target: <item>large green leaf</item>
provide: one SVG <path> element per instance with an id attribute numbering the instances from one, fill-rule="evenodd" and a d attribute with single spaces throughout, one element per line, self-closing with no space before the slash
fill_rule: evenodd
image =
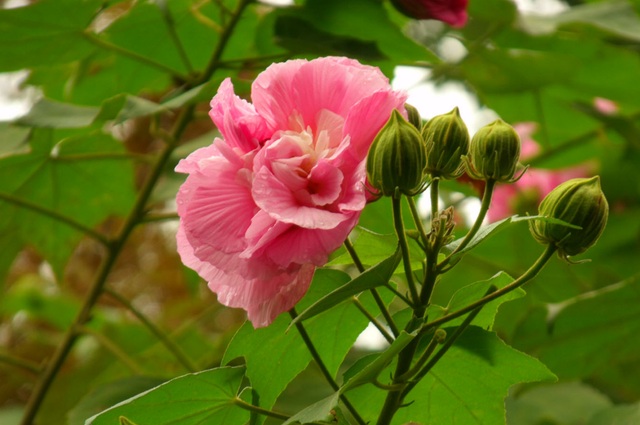
<path id="1" fill-rule="evenodd" d="M 586 425 L 632 425 L 640 423 L 640 403 L 636 403 L 631 405 L 621 405 L 615 406 L 598 413 L 587 422 Z"/>
<path id="2" fill-rule="evenodd" d="M 291 329 L 287 332 L 290 321 L 289 314 L 281 314 L 269 327 L 254 329 L 250 322 L 246 322 L 236 334 L 226 350 L 222 363 L 225 364 L 237 357 L 244 356 L 247 366 L 247 374 L 252 386 L 260 394 L 260 406 L 267 408 L 271 408 L 279 395 L 292 380 L 307 366 L 311 359 L 309 352 L 296 329 Z M 306 330 L 329 371 L 334 375 L 357 337 L 365 329 L 369 322 L 352 303 L 347 302 L 304 323 Z M 347 283 L 350 279 L 347 274 L 336 270 L 318 269 L 312 284 L 304 298 L 298 304 L 297 308 L 304 309 L 333 290 Z M 376 306 L 371 296 L 365 293 L 358 298 L 368 310 L 373 312 Z"/>
<path id="3" fill-rule="evenodd" d="M 249 412 L 234 405 L 244 375 L 245 366 L 219 368 L 197 373 L 181 376 L 152 389 L 120 403 L 88 419 L 85 425 L 111 425 L 117 423 L 119 417 L 123 416 L 138 425 L 241 425 L 249 420 Z"/>
<path id="4" fill-rule="evenodd" d="M 364 291 L 388 284 L 390 278 L 400 262 L 401 255 L 401 250 L 398 248 L 395 253 L 391 256 L 365 271 L 352 280 L 336 289 L 320 299 L 304 310 L 297 318 L 292 321 L 290 327 L 297 323 L 307 320 L 332 308 Z"/>
<path id="5" fill-rule="evenodd" d="M 490 286 L 495 286 L 499 289 L 513 282 L 513 278 L 503 272 L 501 272 L 487 280 L 473 283 L 458 290 L 453 296 L 446 308 L 433 304 L 429 306 L 426 313 L 429 322 L 445 315 L 456 311 L 482 298 L 486 293 Z M 526 294 L 523 289 L 519 288 L 504 296 L 492 301 L 484 306 L 474 320 L 473 325 L 490 330 L 494 324 L 494 319 L 501 304 L 510 300 L 522 297 Z M 464 320 L 466 315 L 446 323 L 446 326 L 459 326 Z"/>
<path id="6" fill-rule="evenodd" d="M 7 194 L 71 218 L 85 226 L 94 227 L 111 215 L 125 216 L 132 206 L 135 198 L 132 166 L 126 157 L 117 156 L 125 151 L 123 147 L 110 136 L 97 132 L 67 138 L 61 141 L 54 130 L 37 129 L 33 134 L 30 153 L 0 159 L 0 192 Z M 19 250 L 26 244 L 33 245 L 50 263 L 60 277 L 66 261 L 82 235 L 77 230 L 38 212 L 4 201 L 0 201 L 0 232 L 3 236 L 3 249 L 0 255 L 0 275 L 4 272 Z"/>
<path id="7" fill-rule="evenodd" d="M 514 337 L 513 344 L 520 349 L 533 353 L 562 378 L 574 378 L 587 377 L 608 365 L 639 360 L 640 340 L 628 336 L 640 333 L 640 281 L 635 277 L 624 282 L 578 296 L 565 302 L 534 310 L 529 315 L 520 325 Z"/>
<path id="8" fill-rule="evenodd" d="M 16 70 L 41 65 L 47 65 L 64 63 L 83 58 L 91 52 L 94 47 L 83 37 L 83 33 L 104 1 L 100 0 L 42 0 L 29 6 L 4 10 L 0 9 L 0 48 L 3 52 L 0 56 L 0 72 Z"/>
<path id="9" fill-rule="evenodd" d="M 504 400 L 511 386 L 517 383 L 537 381 L 554 380 L 555 376 L 539 361 L 508 346 L 493 333 L 471 325 L 462 335 L 446 354 L 404 400 L 408 405 L 397 411 L 392 423 L 396 425 L 406 424 L 410 422 L 433 425 L 449 425 L 454 423 L 464 425 L 493 425 L 505 423 Z M 366 421 L 375 421 L 380 412 L 386 393 L 373 386 L 362 386 L 349 392 L 349 398 Z M 455 329 L 447 329 L 447 334 L 452 335 Z"/>

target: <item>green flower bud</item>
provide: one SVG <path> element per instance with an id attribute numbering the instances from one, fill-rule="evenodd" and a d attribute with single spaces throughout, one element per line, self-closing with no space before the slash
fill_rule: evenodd
<path id="1" fill-rule="evenodd" d="M 425 150 L 420 134 L 414 126 L 405 120 L 398 110 L 394 110 L 389 120 L 376 136 L 369 150 L 367 158 L 367 177 L 370 185 L 379 191 L 385 196 L 394 196 L 397 187 L 402 194 L 412 196 L 423 190 L 423 171 L 426 163 Z"/>
<path id="2" fill-rule="evenodd" d="M 417 109 L 413 106 L 407 103 L 404 104 L 406 105 L 404 105 L 408 115 L 408 120 L 419 132 L 422 128 L 422 124 L 423 125 L 421 116 Z"/>
<path id="3" fill-rule="evenodd" d="M 427 162 L 426 172 L 430 174 L 433 178 L 450 179 L 454 179 L 463 174 L 464 168 L 462 156 L 468 154 L 469 144 L 469 133 L 465 124 L 461 118 L 457 106 L 449 113 L 437 116 L 428 121 L 422 131 L 422 137 L 426 144 Z"/>
<path id="4" fill-rule="evenodd" d="M 530 229 L 535 239 L 542 244 L 555 244 L 559 249 L 558 253 L 561 258 L 581 254 L 596 243 L 606 225 L 609 207 L 600 185 L 600 176 L 589 178 L 573 179 L 561 184 L 548 194 L 540 204 L 539 213 L 541 215 L 558 219 L 570 224 L 581 227 L 581 229 L 570 228 L 564 225 L 537 220 L 530 222 Z"/>
<path id="5" fill-rule="evenodd" d="M 499 119 L 485 126 L 478 131 L 472 139 L 469 151 L 469 158 L 465 158 L 468 173 L 472 178 L 482 180 L 493 180 L 499 182 L 513 182 L 516 169 L 520 155 L 521 147 L 520 139 L 515 129 L 503 121 Z"/>

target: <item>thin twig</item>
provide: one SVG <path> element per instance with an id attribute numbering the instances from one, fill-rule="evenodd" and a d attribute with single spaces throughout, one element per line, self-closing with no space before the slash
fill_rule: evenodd
<path id="1" fill-rule="evenodd" d="M 132 371 L 135 375 L 144 375 L 143 371 L 131 357 L 114 342 L 105 335 L 90 328 L 82 326 L 77 329 L 79 333 L 92 336 L 97 339 L 100 343 Z"/>
<path id="2" fill-rule="evenodd" d="M 246 410 L 265 416 L 272 417 L 277 419 L 286 420 L 290 418 L 290 416 L 285 414 L 265 409 L 248 403 L 236 397 L 233 401 L 235 405 Z"/>
<path id="3" fill-rule="evenodd" d="M 18 357 L 8 353 L 0 352 L 0 362 L 2 362 L 23 368 L 36 374 L 40 373 L 41 369 L 38 364 L 30 360 Z"/>

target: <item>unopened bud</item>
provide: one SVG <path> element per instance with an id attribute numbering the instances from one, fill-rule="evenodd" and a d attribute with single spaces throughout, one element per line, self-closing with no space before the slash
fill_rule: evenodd
<path id="1" fill-rule="evenodd" d="M 520 154 L 521 146 L 520 139 L 515 129 L 503 121 L 499 119 L 481 128 L 474 136 L 471 142 L 468 158 L 465 158 L 468 173 L 472 178 L 480 180 L 491 180 L 499 182 L 513 182 Z"/>
<path id="2" fill-rule="evenodd" d="M 434 335 L 434 338 L 438 344 L 442 344 L 446 341 L 447 335 L 446 331 L 442 329 L 437 329 Z"/>
<path id="3" fill-rule="evenodd" d="M 548 194 L 540 205 L 539 211 L 540 215 L 561 220 L 567 223 L 582 228 L 578 229 L 537 219 L 530 223 L 530 229 L 535 239 L 542 244 L 553 244 L 557 246 L 560 257 L 564 258 L 580 254 L 595 244 L 605 228 L 608 216 L 608 203 L 601 188 L 599 177 L 573 179 L 561 184 Z"/>
<path id="4" fill-rule="evenodd" d="M 462 156 L 468 154 L 469 144 L 469 133 L 465 124 L 461 118 L 457 106 L 449 113 L 437 116 L 428 121 L 421 133 L 426 145 L 427 161 L 426 172 L 430 174 L 432 178 L 450 179 L 454 179 L 463 174 L 464 168 Z"/>
<path id="5" fill-rule="evenodd" d="M 414 126 L 405 120 L 398 111 L 394 109 L 389 120 L 376 136 L 369 150 L 367 158 L 367 177 L 370 185 L 379 191 L 385 196 L 394 196 L 397 187 L 400 193 L 410 196 L 417 194 L 424 189 L 423 171 L 426 163 L 425 150 L 420 134 Z"/>
<path id="6" fill-rule="evenodd" d="M 418 111 L 415 107 L 407 103 L 404 104 L 405 108 L 407 112 L 408 117 L 408 121 L 419 131 L 421 131 L 423 124 L 422 119 L 419 112 Z"/>

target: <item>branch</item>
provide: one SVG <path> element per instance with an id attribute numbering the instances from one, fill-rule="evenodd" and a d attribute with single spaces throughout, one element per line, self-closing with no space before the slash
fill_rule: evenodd
<path id="1" fill-rule="evenodd" d="M 40 373 L 41 369 L 38 364 L 30 360 L 21 358 L 4 352 L 0 352 L 0 362 L 2 362 L 23 368 L 32 372 L 36 374 Z"/>
<path id="2" fill-rule="evenodd" d="M 64 216 L 55 211 L 22 199 L 8 193 L 0 192 L 0 200 L 2 200 L 16 205 L 33 211 L 70 226 L 88 235 L 108 247 L 110 242 L 105 236 L 69 217 Z"/>
<path id="3" fill-rule="evenodd" d="M 286 420 L 290 418 L 290 416 L 285 414 L 269 410 L 247 403 L 239 398 L 236 398 L 232 401 L 235 405 L 246 410 L 265 416 L 272 417 L 277 419 Z"/>

